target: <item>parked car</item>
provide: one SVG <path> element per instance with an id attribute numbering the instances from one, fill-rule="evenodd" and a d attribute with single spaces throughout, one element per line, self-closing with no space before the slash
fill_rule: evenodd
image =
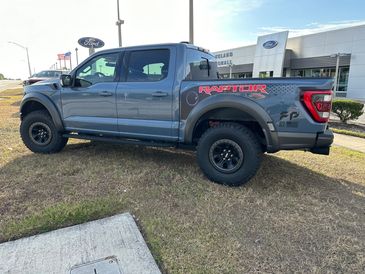
<path id="1" fill-rule="evenodd" d="M 68 73 L 68 71 L 64 70 L 45 70 L 34 74 L 26 80 L 23 83 L 24 86 L 29 85 L 31 85 L 37 82 L 46 80 L 55 79 L 59 79 L 62 74 Z"/>
<path id="2" fill-rule="evenodd" d="M 206 176 L 213 181 L 226 185 L 237 186 L 247 182 L 257 173 L 264 152 L 274 153 L 280 150 L 305 150 L 314 153 L 328 155 L 334 137 L 327 125 L 331 108 L 333 79 L 327 78 L 264 78 L 222 80 L 218 78 L 217 62 L 212 54 L 205 50 L 190 44 L 181 43 L 121 48 L 101 51 L 92 55 L 67 75 L 62 75 L 61 81 L 50 81 L 25 87 L 25 94 L 20 105 L 21 121 L 20 134 L 25 145 L 32 151 L 38 153 L 55 153 L 63 149 L 69 138 L 73 138 L 155 146 L 171 146 L 196 150 L 198 163 Z"/>

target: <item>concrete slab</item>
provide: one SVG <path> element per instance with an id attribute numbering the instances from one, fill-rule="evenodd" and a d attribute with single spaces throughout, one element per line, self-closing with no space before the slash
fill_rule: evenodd
<path id="1" fill-rule="evenodd" d="M 35 274 L 66 273 L 70 274 L 88 273 L 93 274 L 104 273 L 117 274 L 138 273 L 161 273 L 144 240 L 133 218 L 129 213 L 125 213 L 111 217 L 49 232 L 34 236 L 0 244 L 0 273 L 20 273 L 24 274 L 29 273 Z"/>

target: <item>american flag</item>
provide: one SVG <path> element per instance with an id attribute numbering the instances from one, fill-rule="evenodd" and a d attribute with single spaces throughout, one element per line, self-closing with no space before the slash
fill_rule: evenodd
<path id="1" fill-rule="evenodd" d="M 71 58 L 71 52 L 66 52 L 64 55 L 64 59 L 66 60 L 70 60 Z"/>
<path id="2" fill-rule="evenodd" d="M 58 58 L 58 60 L 70 60 L 71 58 L 71 52 L 65 52 L 67 53 L 57 54 Z"/>
<path id="3" fill-rule="evenodd" d="M 58 60 L 65 60 L 65 54 L 57 54 L 58 58 Z"/>

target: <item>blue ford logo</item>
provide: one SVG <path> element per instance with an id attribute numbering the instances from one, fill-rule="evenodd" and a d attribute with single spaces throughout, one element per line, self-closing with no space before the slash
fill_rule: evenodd
<path id="1" fill-rule="evenodd" d="M 263 45 L 264 48 L 267 49 L 271 49 L 277 46 L 278 45 L 278 41 L 272 40 L 265 42 Z"/>
<path id="2" fill-rule="evenodd" d="M 97 38 L 89 37 L 83 37 L 78 40 L 78 43 L 82 46 L 88 48 L 100 48 L 104 46 L 106 44 L 103 41 Z"/>

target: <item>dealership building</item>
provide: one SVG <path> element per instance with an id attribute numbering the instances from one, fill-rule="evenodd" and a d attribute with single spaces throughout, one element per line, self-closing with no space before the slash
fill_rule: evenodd
<path id="1" fill-rule="evenodd" d="M 337 77 L 337 81 L 334 85 L 334 89 L 336 97 L 344 97 L 358 100 L 365 101 L 365 25 L 357 26 L 290 38 L 288 38 L 289 32 L 287 31 L 265 35 L 258 37 L 256 45 L 247 46 L 220 51 L 214 53 L 217 59 L 220 73 L 224 78 L 278 77 Z"/>

